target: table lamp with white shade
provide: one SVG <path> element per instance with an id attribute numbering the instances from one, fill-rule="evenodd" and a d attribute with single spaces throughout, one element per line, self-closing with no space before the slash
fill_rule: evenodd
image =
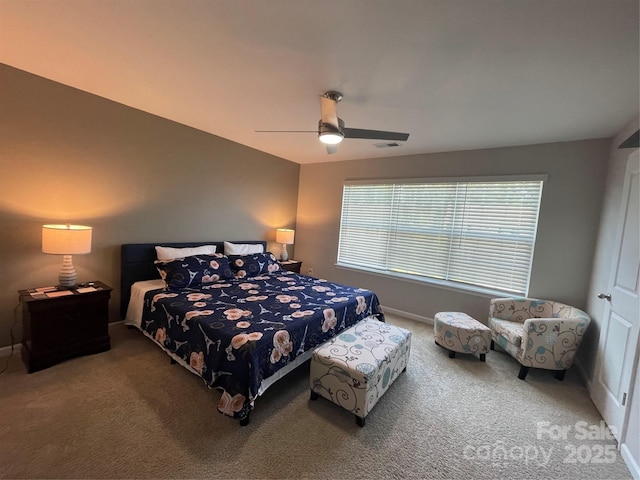
<path id="1" fill-rule="evenodd" d="M 67 225 L 43 225 L 42 230 L 42 252 L 48 254 L 54 254 L 63 255 L 63 264 L 59 276 L 59 286 L 65 288 L 71 288 L 76 285 L 77 275 L 72 263 L 72 255 L 77 254 L 86 254 L 91 252 L 92 228 L 87 226 L 65 224 Z"/>
<path id="2" fill-rule="evenodd" d="M 288 253 L 286 247 L 287 244 L 293 244 L 294 242 L 295 231 L 291 229 L 277 229 L 276 234 L 276 242 L 282 244 L 282 249 L 280 257 L 280 261 L 288 261 Z"/>

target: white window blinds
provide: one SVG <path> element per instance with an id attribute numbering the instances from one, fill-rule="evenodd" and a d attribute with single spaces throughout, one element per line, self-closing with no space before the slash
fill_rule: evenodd
<path id="1" fill-rule="evenodd" d="M 527 294 L 542 190 L 542 180 L 510 181 L 447 182 L 352 184 L 348 183 L 344 186 L 338 257 L 338 264 L 426 280 L 433 279 L 444 282 L 523 295 Z"/>

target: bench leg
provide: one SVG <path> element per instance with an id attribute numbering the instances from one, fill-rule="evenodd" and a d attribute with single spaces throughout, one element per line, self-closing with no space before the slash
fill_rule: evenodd
<path id="1" fill-rule="evenodd" d="M 249 423 L 250 417 L 248 414 L 246 417 L 241 419 L 240 421 L 240 425 L 243 426 L 247 426 Z"/>
<path id="2" fill-rule="evenodd" d="M 314 400 L 313 401 L 317 400 L 319 396 L 315 391 L 311 390 L 310 393 L 310 400 Z"/>
<path id="3" fill-rule="evenodd" d="M 486 360 L 486 354 L 483 353 L 479 355 L 480 359 L 480 361 L 485 362 Z"/>
<path id="4" fill-rule="evenodd" d="M 494 340 L 491 340 L 490 345 L 490 350 L 495 350 L 495 345 Z"/>
<path id="5" fill-rule="evenodd" d="M 455 352 L 450 350 L 449 351 L 449 358 L 455 358 Z"/>
<path id="6" fill-rule="evenodd" d="M 356 418 L 356 422 L 358 426 L 363 427 L 365 426 L 365 418 L 360 417 L 356 415 L 355 418 Z"/>

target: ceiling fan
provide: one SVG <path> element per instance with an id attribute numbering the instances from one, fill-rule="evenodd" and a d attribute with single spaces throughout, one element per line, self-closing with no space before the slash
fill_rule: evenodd
<path id="1" fill-rule="evenodd" d="M 343 120 L 337 116 L 337 104 L 342 100 L 343 96 L 340 92 L 334 91 L 327 91 L 321 97 L 321 118 L 318 123 L 318 128 L 317 132 L 319 140 L 326 145 L 327 153 L 332 154 L 337 152 L 337 145 L 346 138 L 379 140 L 390 141 L 407 141 L 409 134 L 405 133 L 345 127 Z M 263 133 L 315 133 L 315 131 L 267 130 L 256 130 L 256 132 Z"/>

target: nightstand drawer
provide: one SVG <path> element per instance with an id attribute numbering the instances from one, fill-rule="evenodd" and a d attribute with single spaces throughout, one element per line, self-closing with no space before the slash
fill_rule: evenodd
<path id="1" fill-rule="evenodd" d="M 50 305 L 46 302 L 35 304 L 25 313 L 32 318 L 29 322 L 31 329 L 30 335 L 32 348 L 43 349 L 57 348 L 62 343 L 72 344 L 84 341 L 88 338 L 99 337 L 108 335 L 108 310 L 109 292 L 103 292 L 100 298 L 81 298 L 69 300 L 65 298 L 52 301 Z"/>

